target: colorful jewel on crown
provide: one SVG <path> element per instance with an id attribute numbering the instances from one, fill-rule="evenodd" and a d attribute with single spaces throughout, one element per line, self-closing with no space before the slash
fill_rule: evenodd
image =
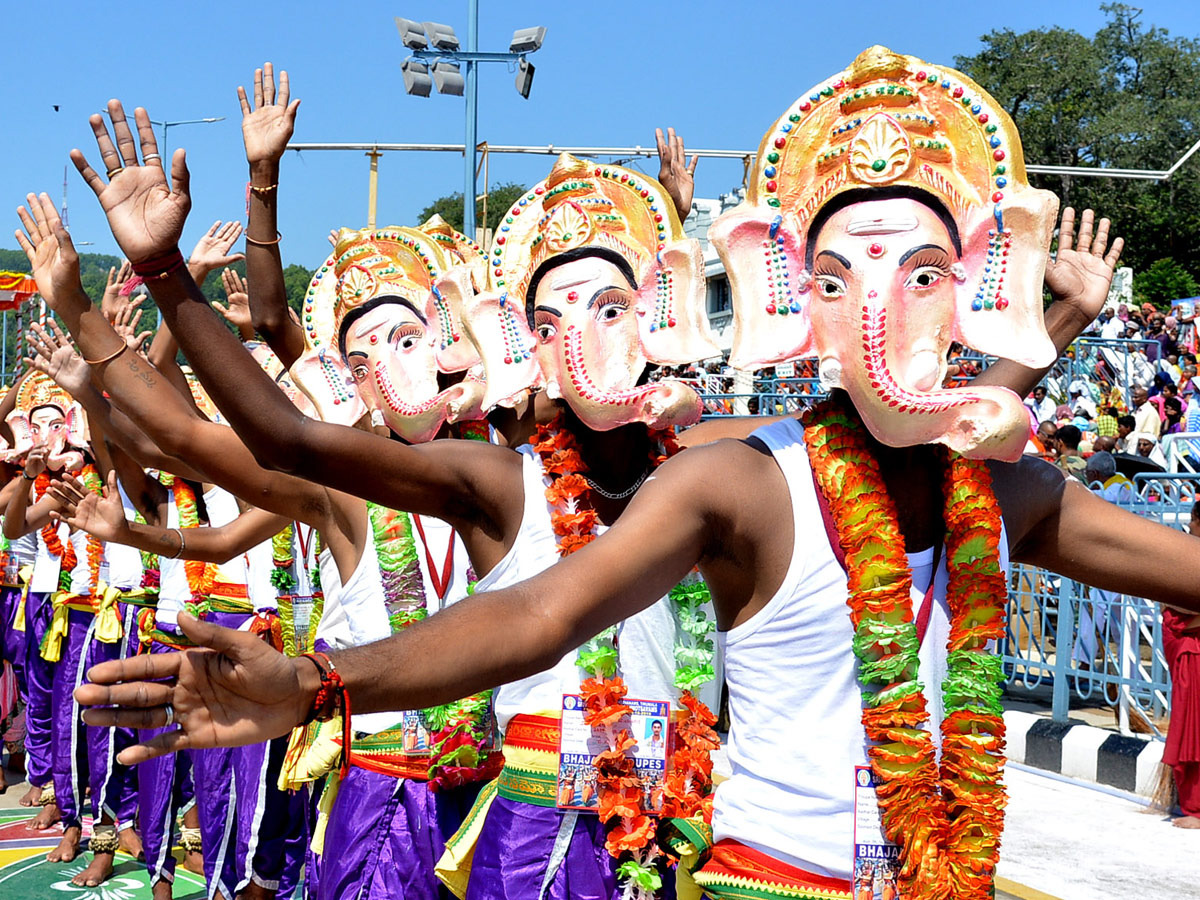
<path id="1" fill-rule="evenodd" d="M 409 300 L 417 310 L 424 311 L 436 279 L 449 269 L 449 264 L 436 242 L 416 228 L 390 227 L 382 229 L 340 230 L 334 253 L 337 294 L 334 313 L 335 327 L 339 328 L 346 314 L 380 295 L 391 294 Z"/>
<path id="2" fill-rule="evenodd" d="M 65 414 L 73 407 L 77 405 L 73 397 L 62 388 L 47 375 L 34 370 L 19 386 L 14 408 L 28 415 L 35 409 L 44 406 L 54 406 Z"/>
<path id="3" fill-rule="evenodd" d="M 669 244 L 686 238 L 673 203 L 659 182 L 635 170 L 585 161 L 565 153 L 560 155 L 546 180 L 534 187 L 509 210 L 501 223 L 493 243 L 489 275 L 492 289 L 523 300 L 533 273 L 548 259 L 578 247 L 598 246 L 615 252 L 628 262 L 640 286 L 658 263 L 658 256 Z M 670 275 L 660 280 L 656 327 L 673 327 L 675 321 Z"/>
<path id="4" fill-rule="evenodd" d="M 419 226 L 418 230 L 425 234 L 440 247 L 451 265 L 466 265 L 471 273 L 472 284 L 476 292 L 486 288 L 487 282 L 488 254 L 473 240 L 454 228 L 439 215 L 435 214 Z"/>

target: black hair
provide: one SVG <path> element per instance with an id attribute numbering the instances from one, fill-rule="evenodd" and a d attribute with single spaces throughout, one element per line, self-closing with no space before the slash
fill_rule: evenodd
<path id="1" fill-rule="evenodd" d="M 525 309 L 530 330 L 534 329 L 534 319 L 533 310 L 538 285 L 544 276 L 557 267 L 586 257 L 596 257 L 611 262 L 620 270 L 632 289 L 636 291 L 638 287 L 634 272 L 629 262 L 617 252 L 604 247 L 591 245 L 575 248 L 544 261 L 533 274 L 526 290 L 525 299 Z"/>
<path id="2" fill-rule="evenodd" d="M 1079 428 L 1073 425 L 1068 425 L 1061 426 L 1056 433 L 1057 439 L 1070 449 L 1077 450 L 1082 438 L 1082 434 Z"/>
<path id="3" fill-rule="evenodd" d="M 816 241 L 821 229 L 834 214 L 851 205 L 862 202 L 892 199 L 907 199 L 915 201 L 927 207 L 936 214 L 946 228 L 957 255 L 961 258 L 962 246 L 957 224 L 944 204 L 934 195 L 920 188 L 903 185 L 894 185 L 880 188 L 857 188 L 843 192 L 824 205 L 815 215 L 809 228 L 805 251 L 805 265 L 807 270 L 812 271 Z"/>
<path id="4" fill-rule="evenodd" d="M 1123 415 L 1118 418 L 1118 426 L 1124 426 L 1129 427 L 1132 431 L 1136 426 L 1136 420 L 1134 416 L 1130 415 Z"/>
<path id="5" fill-rule="evenodd" d="M 341 323 L 338 335 L 338 346 L 340 354 L 345 358 L 345 335 L 352 323 L 374 309 L 388 303 L 398 304 L 407 307 L 415 314 L 424 326 L 428 324 L 425 314 L 416 308 L 415 304 L 409 299 L 393 294 L 388 294 L 375 297 L 346 314 Z"/>

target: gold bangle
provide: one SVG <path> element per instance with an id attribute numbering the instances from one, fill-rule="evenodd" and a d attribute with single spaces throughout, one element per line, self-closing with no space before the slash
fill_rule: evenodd
<path id="1" fill-rule="evenodd" d="M 248 184 L 249 190 L 257 194 L 261 194 L 268 193 L 278 188 L 278 183 L 265 186 L 259 186 L 252 184 Z"/>
<path id="2" fill-rule="evenodd" d="M 98 360 L 89 360 L 85 358 L 84 362 L 91 366 L 95 366 L 104 364 L 110 362 L 115 359 L 128 349 L 123 340 L 121 346 L 110 354 Z"/>
<path id="3" fill-rule="evenodd" d="M 244 236 L 247 243 L 248 243 L 260 246 L 273 246 L 279 244 L 281 240 L 281 233 L 277 231 L 276 236 L 273 240 L 263 241 L 254 239 L 247 234 Z"/>

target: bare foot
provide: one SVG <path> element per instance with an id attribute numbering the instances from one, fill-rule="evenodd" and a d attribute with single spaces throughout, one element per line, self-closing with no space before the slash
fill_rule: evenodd
<path id="1" fill-rule="evenodd" d="M 145 859 L 143 846 L 140 838 L 133 828 L 126 828 L 118 832 L 118 849 L 122 852 L 141 861 Z"/>
<path id="2" fill-rule="evenodd" d="M 164 879 L 162 879 L 153 886 L 152 891 L 152 900 L 173 900 L 172 888 L 172 884 Z"/>
<path id="3" fill-rule="evenodd" d="M 81 872 L 72 879 L 71 884 L 82 887 L 94 887 L 100 885 L 112 875 L 113 869 L 114 854 L 110 852 L 95 852 L 91 863 Z"/>
<path id="4" fill-rule="evenodd" d="M 27 793 L 20 799 L 19 804 L 24 807 L 32 807 L 38 804 L 42 794 L 42 787 L 31 785 Z"/>
<path id="5" fill-rule="evenodd" d="M 80 826 L 71 826 L 65 830 L 59 845 L 47 855 L 47 860 L 53 862 L 69 862 L 74 860 L 78 853 L 81 834 Z"/>
<path id="6" fill-rule="evenodd" d="M 1200 817 L 1190 816 L 1182 816 L 1172 820 L 1172 823 L 1175 827 L 1187 829 L 1200 829 Z"/>
<path id="7" fill-rule="evenodd" d="M 274 900 L 276 892 L 272 890 L 268 890 L 257 884 L 252 881 L 238 895 L 238 900 Z"/>
<path id="8" fill-rule="evenodd" d="M 204 875 L 204 861 L 202 851 L 189 851 L 184 854 L 183 864 L 185 869 L 193 874 Z"/>
<path id="9" fill-rule="evenodd" d="M 34 831 L 43 831 L 51 828 L 60 821 L 61 817 L 60 811 L 56 803 L 51 803 L 42 807 L 40 812 L 27 824 L 27 830 Z"/>

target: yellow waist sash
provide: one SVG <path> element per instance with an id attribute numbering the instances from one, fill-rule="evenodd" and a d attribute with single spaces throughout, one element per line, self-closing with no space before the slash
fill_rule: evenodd
<path id="1" fill-rule="evenodd" d="M 95 595 L 90 597 L 63 591 L 56 592 L 52 598 L 53 610 L 51 623 L 40 648 L 41 657 L 50 662 L 60 662 L 63 642 L 69 631 L 69 609 L 94 614 L 96 618 L 94 633 L 95 638 L 105 643 L 118 643 L 124 636 L 124 629 L 117 603 L 123 594 L 120 590 L 99 582 Z"/>

